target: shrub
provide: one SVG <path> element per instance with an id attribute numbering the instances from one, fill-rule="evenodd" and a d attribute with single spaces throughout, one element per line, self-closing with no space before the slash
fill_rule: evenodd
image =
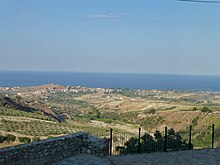
<path id="1" fill-rule="evenodd" d="M 198 110 L 198 108 L 197 107 L 193 107 L 193 110 Z"/>
<path id="2" fill-rule="evenodd" d="M 21 96 L 17 95 L 14 97 L 18 100 L 21 100 Z"/>
<path id="3" fill-rule="evenodd" d="M 198 124 L 199 117 L 197 115 L 194 119 L 193 117 L 192 123 L 194 126 Z"/>
<path id="4" fill-rule="evenodd" d="M 0 143 L 4 143 L 2 142 L 6 141 L 7 138 L 5 136 L 1 135 L 0 136 Z"/>
<path id="5" fill-rule="evenodd" d="M 203 107 L 201 110 L 201 111 L 207 113 L 205 112 L 210 113 L 213 111 L 208 107 Z"/>
<path id="6" fill-rule="evenodd" d="M 40 139 L 39 137 L 34 137 L 33 139 L 32 137 L 32 142 L 36 142 L 41 140 Z"/>
<path id="7" fill-rule="evenodd" d="M 145 133 L 142 137 L 141 135 L 141 140 L 139 144 L 139 140 L 137 138 L 131 137 L 129 140 L 124 143 L 124 146 L 118 146 L 116 147 L 116 151 L 118 151 L 123 154 L 141 152 L 139 153 L 154 152 L 163 151 L 164 149 L 164 141 L 165 139 L 158 130 L 154 133 L 154 137 L 147 133 Z M 170 129 L 168 130 L 167 139 L 167 150 L 169 151 L 188 150 L 190 145 L 191 149 L 193 148 L 193 145 L 188 143 L 187 141 L 183 140 L 179 133 L 176 133 L 174 129 Z"/>
<path id="8" fill-rule="evenodd" d="M 151 109 L 150 109 L 148 113 L 151 114 L 155 114 L 156 112 L 157 111 L 153 108 Z"/>
<path id="9" fill-rule="evenodd" d="M 218 140 L 220 137 L 220 128 L 216 128 L 215 131 L 215 135 Z"/>
<path id="10" fill-rule="evenodd" d="M 53 136 L 48 136 L 47 139 L 54 138 Z"/>
<path id="11" fill-rule="evenodd" d="M 28 137 L 18 137 L 19 142 L 23 143 L 27 143 L 31 142 L 31 139 Z"/>
<path id="12" fill-rule="evenodd" d="M 6 137 L 7 142 L 14 142 L 16 140 L 16 136 L 9 134 L 7 134 Z"/>

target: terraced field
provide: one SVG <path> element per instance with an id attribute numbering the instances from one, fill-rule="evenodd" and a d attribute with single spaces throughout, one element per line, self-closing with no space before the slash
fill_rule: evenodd
<path id="1" fill-rule="evenodd" d="M 211 125 L 215 123 L 215 144 L 219 146 L 220 128 L 220 92 L 211 92 L 163 91 L 151 90 L 153 91 L 138 91 L 126 89 L 103 89 L 99 88 L 71 87 L 66 88 L 61 86 L 51 85 L 43 85 L 45 86 L 23 88 L 3 89 L 0 99 L 0 134 L 4 135 L 11 134 L 17 137 L 27 136 L 32 139 L 37 138 L 43 139 L 66 134 L 70 134 L 76 132 L 87 132 L 99 136 L 108 136 L 110 127 L 117 133 L 124 132 L 136 135 L 139 127 L 141 127 L 143 132 L 154 132 L 157 130 L 164 133 L 164 127 L 172 128 L 181 134 L 182 137 L 187 140 L 189 133 L 189 126 L 192 125 L 192 139 L 195 147 L 210 147 Z M 5 146 L 4 142 L 1 146 Z"/>

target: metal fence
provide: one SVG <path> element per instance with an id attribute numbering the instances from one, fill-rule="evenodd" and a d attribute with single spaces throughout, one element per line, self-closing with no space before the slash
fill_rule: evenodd
<path id="1" fill-rule="evenodd" d="M 193 144 L 194 139 L 192 139 L 192 132 L 193 134 L 192 128 L 194 128 L 190 125 L 188 130 L 187 131 L 187 136 L 181 136 L 181 133 L 177 132 L 176 132 L 172 129 L 167 129 L 169 128 L 165 127 L 163 132 L 155 131 L 157 132 L 151 133 L 145 132 L 141 130 L 141 128 L 138 129 L 136 134 L 134 133 L 125 133 L 127 132 L 119 133 L 117 132 L 112 129 L 110 129 L 109 138 L 109 154 L 111 155 L 126 154 L 139 153 L 160 152 L 178 151 L 185 150 L 197 149 L 198 147 Z M 209 148 L 220 147 L 219 145 L 218 147 L 219 141 L 217 135 L 215 131 L 215 125 L 210 126 L 210 127 L 208 139 L 210 137 L 207 144 L 199 148 Z"/>

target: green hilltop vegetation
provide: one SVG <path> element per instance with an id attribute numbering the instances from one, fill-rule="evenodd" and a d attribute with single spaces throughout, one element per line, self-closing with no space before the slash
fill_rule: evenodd
<path id="1" fill-rule="evenodd" d="M 156 131 L 160 131 L 163 136 L 165 127 L 172 128 L 187 142 L 189 134 L 189 126 L 192 125 L 192 142 L 195 148 L 211 147 L 211 138 L 212 124 L 215 124 L 215 147 L 220 146 L 220 92 L 207 92 L 177 91 L 141 90 L 119 89 L 88 88 L 82 87 L 65 87 L 51 84 L 41 86 L 18 88 L 0 88 L 0 147 L 4 147 L 58 136 L 79 132 L 87 132 L 100 137 L 109 137 L 109 128 L 113 128 L 113 133 L 128 133 L 137 137 L 138 128 L 141 127 L 143 132 L 151 134 Z"/>

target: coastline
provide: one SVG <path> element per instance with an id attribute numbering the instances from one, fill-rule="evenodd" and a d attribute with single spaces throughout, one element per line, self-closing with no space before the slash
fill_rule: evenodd
<path id="1" fill-rule="evenodd" d="M 91 73 L 69 72 L 36 72 L 28 71 L 30 72 L 10 71 L 0 71 L 0 87 L 22 87 L 37 86 L 45 84 L 58 84 L 64 86 L 82 86 L 90 88 L 115 88 L 113 89 L 121 88 L 125 89 L 126 88 L 134 90 L 161 90 L 200 91 L 220 91 L 220 76 L 213 76 L 191 75 L 176 75 L 154 74 L 147 74 L 109 73 Z"/>

